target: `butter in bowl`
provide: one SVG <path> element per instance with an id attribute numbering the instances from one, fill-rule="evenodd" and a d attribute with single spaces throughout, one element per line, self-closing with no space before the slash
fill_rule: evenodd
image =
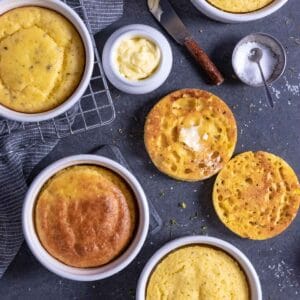
<path id="1" fill-rule="evenodd" d="M 124 92 L 131 94 L 143 94 L 148 93 L 156 89 L 163 84 L 169 75 L 171 70 L 173 61 L 171 48 L 166 38 L 158 31 L 150 26 L 138 24 L 135 24 L 123 27 L 113 33 L 107 41 L 103 49 L 102 60 L 105 73 L 109 80 L 115 87 Z"/>

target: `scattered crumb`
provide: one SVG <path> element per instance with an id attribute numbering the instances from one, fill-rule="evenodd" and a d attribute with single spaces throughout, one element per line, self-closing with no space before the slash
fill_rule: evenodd
<path id="1" fill-rule="evenodd" d="M 172 218 L 171 220 L 170 218 L 169 225 L 171 225 L 172 226 L 177 224 L 177 223 L 176 219 Z"/>
<path id="2" fill-rule="evenodd" d="M 299 37 L 295 37 L 291 36 L 292 37 L 288 37 L 293 41 L 294 41 L 295 44 L 300 45 L 300 38 Z"/>
<path id="3" fill-rule="evenodd" d="M 200 234 L 203 235 L 207 235 L 207 228 L 208 230 L 207 226 L 203 225 L 204 226 L 201 226 Z"/>
<path id="4" fill-rule="evenodd" d="M 280 99 L 281 92 L 275 88 L 276 87 L 271 86 L 271 89 L 274 94 L 276 98 L 276 99 Z"/>
<path id="5" fill-rule="evenodd" d="M 283 77 L 285 81 L 285 86 L 287 90 L 287 91 L 291 92 L 294 96 L 300 96 L 300 86 L 298 85 L 294 85 L 290 84 L 286 76 Z"/>
<path id="6" fill-rule="evenodd" d="M 281 292 L 288 288 L 293 288 L 297 289 L 294 294 L 298 294 L 300 286 L 299 283 L 296 278 L 294 269 L 289 267 L 284 260 L 282 260 L 278 263 L 274 264 L 268 266 L 268 269 L 273 272 L 275 279 L 280 282 L 278 282 L 279 290 Z"/>
<path id="7" fill-rule="evenodd" d="M 198 218 L 198 212 L 194 212 L 196 213 L 188 219 L 193 220 L 194 220 Z"/>
<path id="8" fill-rule="evenodd" d="M 187 206 L 185 202 L 183 201 L 178 204 L 180 208 L 181 207 L 183 209 L 185 209 Z"/>

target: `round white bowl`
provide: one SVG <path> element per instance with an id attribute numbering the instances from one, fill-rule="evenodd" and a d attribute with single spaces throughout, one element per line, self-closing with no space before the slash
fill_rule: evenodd
<path id="1" fill-rule="evenodd" d="M 194 245 L 207 245 L 212 246 L 221 250 L 227 253 L 238 262 L 241 267 L 244 271 L 247 277 L 251 295 L 251 300 L 262 300 L 262 291 L 259 279 L 257 274 L 253 266 L 246 256 L 238 249 L 234 246 L 227 242 L 217 238 L 204 236 L 186 236 L 188 237 L 179 238 L 172 241 L 168 243 L 161 248 L 153 255 L 145 266 L 140 276 L 137 287 L 136 296 L 136 300 L 146 300 L 146 291 L 149 278 L 152 272 L 159 262 L 167 255 L 174 250 L 185 246 Z"/>
<path id="2" fill-rule="evenodd" d="M 22 216 L 23 230 L 26 242 L 34 255 L 47 269 L 60 276 L 66 278 L 79 281 L 91 281 L 103 279 L 112 276 L 123 269 L 132 262 L 139 252 L 143 245 L 146 238 L 149 226 L 149 209 L 147 200 L 143 189 L 137 180 L 126 168 L 112 160 L 101 156 L 93 155 L 77 155 L 64 158 L 52 164 L 42 171 L 34 180 L 30 186 L 25 198 Z M 131 243 L 123 254 L 111 262 L 103 266 L 94 268 L 79 268 L 68 266 L 57 260 L 46 251 L 40 242 L 35 230 L 34 219 L 34 212 L 36 199 L 42 187 L 54 174 L 63 169 L 72 166 L 81 164 L 89 164 L 102 166 L 111 170 L 120 175 L 129 185 L 134 193 L 137 202 L 139 221 L 135 235 Z"/>
<path id="3" fill-rule="evenodd" d="M 236 23 L 247 22 L 257 20 L 265 17 L 279 10 L 282 6 L 288 2 L 288 0 L 274 0 L 272 3 L 265 7 L 256 11 L 251 12 L 247 13 L 231 13 L 223 11 L 217 8 L 210 4 L 205 0 L 190 0 L 198 10 L 208 17 L 215 20 L 226 23 Z"/>
<path id="4" fill-rule="evenodd" d="M 270 78 L 267 79 L 267 83 L 270 84 L 274 82 L 280 78 L 283 74 L 285 70 L 287 61 L 287 57 L 285 49 L 278 39 L 268 34 L 259 32 L 261 33 L 253 33 L 246 36 L 239 41 L 235 47 L 232 56 L 232 66 L 235 73 L 238 78 L 244 83 L 250 86 L 257 87 L 264 86 L 263 80 L 261 83 L 253 83 L 242 76 L 241 77 L 241 72 L 239 63 L 236 57 L 237 57 L 239 51 L 241 46 L 247 43 L 255 42 L 263 45 L 269 47 L 276 56 L 277 60 L 277 63 Z"/>
<path id="5" fill-rule="evenodd" d="M 173 60 L 172 51 L 169 43 L 165 37 L 160 32 L 154 28 L 146 25 L 136 24 L 124 26 L 112 34 L 107 41 L 103 49 L 102 60 L 104 71 L 109 80 L 115 87 L 124 92 L 131 94 L 146 94 L 156 89 L 164 83 L 171 71 Z M 160 64 L 156 71 L 148 78 L 141 80 L 129 80 L 122 76 L 117 69 L 115 57 L 118 46 L 122 40 L 137 37 L 144 37 L 151 41 L 159 47 L 161 54 L 161 59 Z"/>
<path id="6" fill-rule="evenodd" d="M 8 11 L 19 7 L 30 6 L 37 6 L 47 8 L 56 11 L 68 19 L 75 27 L 80 35 L 85 48 L 85 54 L 86 58 L 85 63 L 85 69 L 81 80 L 77 88 L 69 98 L 60 105 L 53 109 L 45 112 L 31 114 L 18 112 L 10 109 L 0 104 L 0 115 L 9 119 L 22 122 L 36 122 L 50 119 L 62 114 L 71 108 L 75 103 L 79 101 L 81 97 L 84 93 L 90 81 L 94 65 L 94 52 L 91 37 L 83 21 L 73 9 L 61 1 L 59 0 L 0 0 L 0 15 Z"/>

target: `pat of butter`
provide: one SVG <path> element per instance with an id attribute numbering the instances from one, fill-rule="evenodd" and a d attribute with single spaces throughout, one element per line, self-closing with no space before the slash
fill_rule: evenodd
<path id="1" fill-rule="evenodd" d="M 151 76 L 156 70 L 160 64 L 161 54 L 159 47 L 154 43 L 146 38 L 142 37 L 134 37 L 122 40 L 117 48 L 116 59 L 117 67 L 121 75 L 126 78 L 130 80 L 140 80 L 145 79 Z"/>
<path id="2" fill-rule="evenodd" d="M 209 136 L 208 135 L 206 132 L 204 135 L 203 133 L 202 139 L 206 141 L 207 141 Z"/>
<path id="3" fill-rule="evenodd" d="M 192 126 L 188 128 L 181 128 L 180 130 L 179 137 L 179 141 L 183 143 L 194 151 L 196 151 L 196 152 L 201 150 L 202 146 L 200 142 L 199 127 L 200 126 Z"/>

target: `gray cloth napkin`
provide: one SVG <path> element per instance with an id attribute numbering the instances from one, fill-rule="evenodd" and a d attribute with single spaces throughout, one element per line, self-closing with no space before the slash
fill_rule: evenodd
<path id="1" fill-rule="evenodd" d="M 0 118 L 0 279 L 16 255 L 23 241 L 21 216 L 23 200 L 27 189 L 27 185 L 26 181 L 34 167 L 45 157 L 51 152 L 58 142 L 53 125 L 49 122 L 42 122 L 42 128 L 43 134 L 46 138 L 47 143 L 41 143 L 40 134 L 38 128 L 32 128 L 24 131 L 20 123 L 9 121 L 9 127 L 14 129 L 9 136 L 6 122 Z M 67 0 L 66 3 L 74 7 L 83 2 L 84 4 L 91 28 L 93 33 L 95 33 L 117 20 L 123 14 L 123 0 Z M 58 123 L 59 131 L 63 131 L 68 129 L 68 125 L 65 120 Z M 74 118 L 77 108 L 73 108 L 70 113 L 70 119 Z"/>

